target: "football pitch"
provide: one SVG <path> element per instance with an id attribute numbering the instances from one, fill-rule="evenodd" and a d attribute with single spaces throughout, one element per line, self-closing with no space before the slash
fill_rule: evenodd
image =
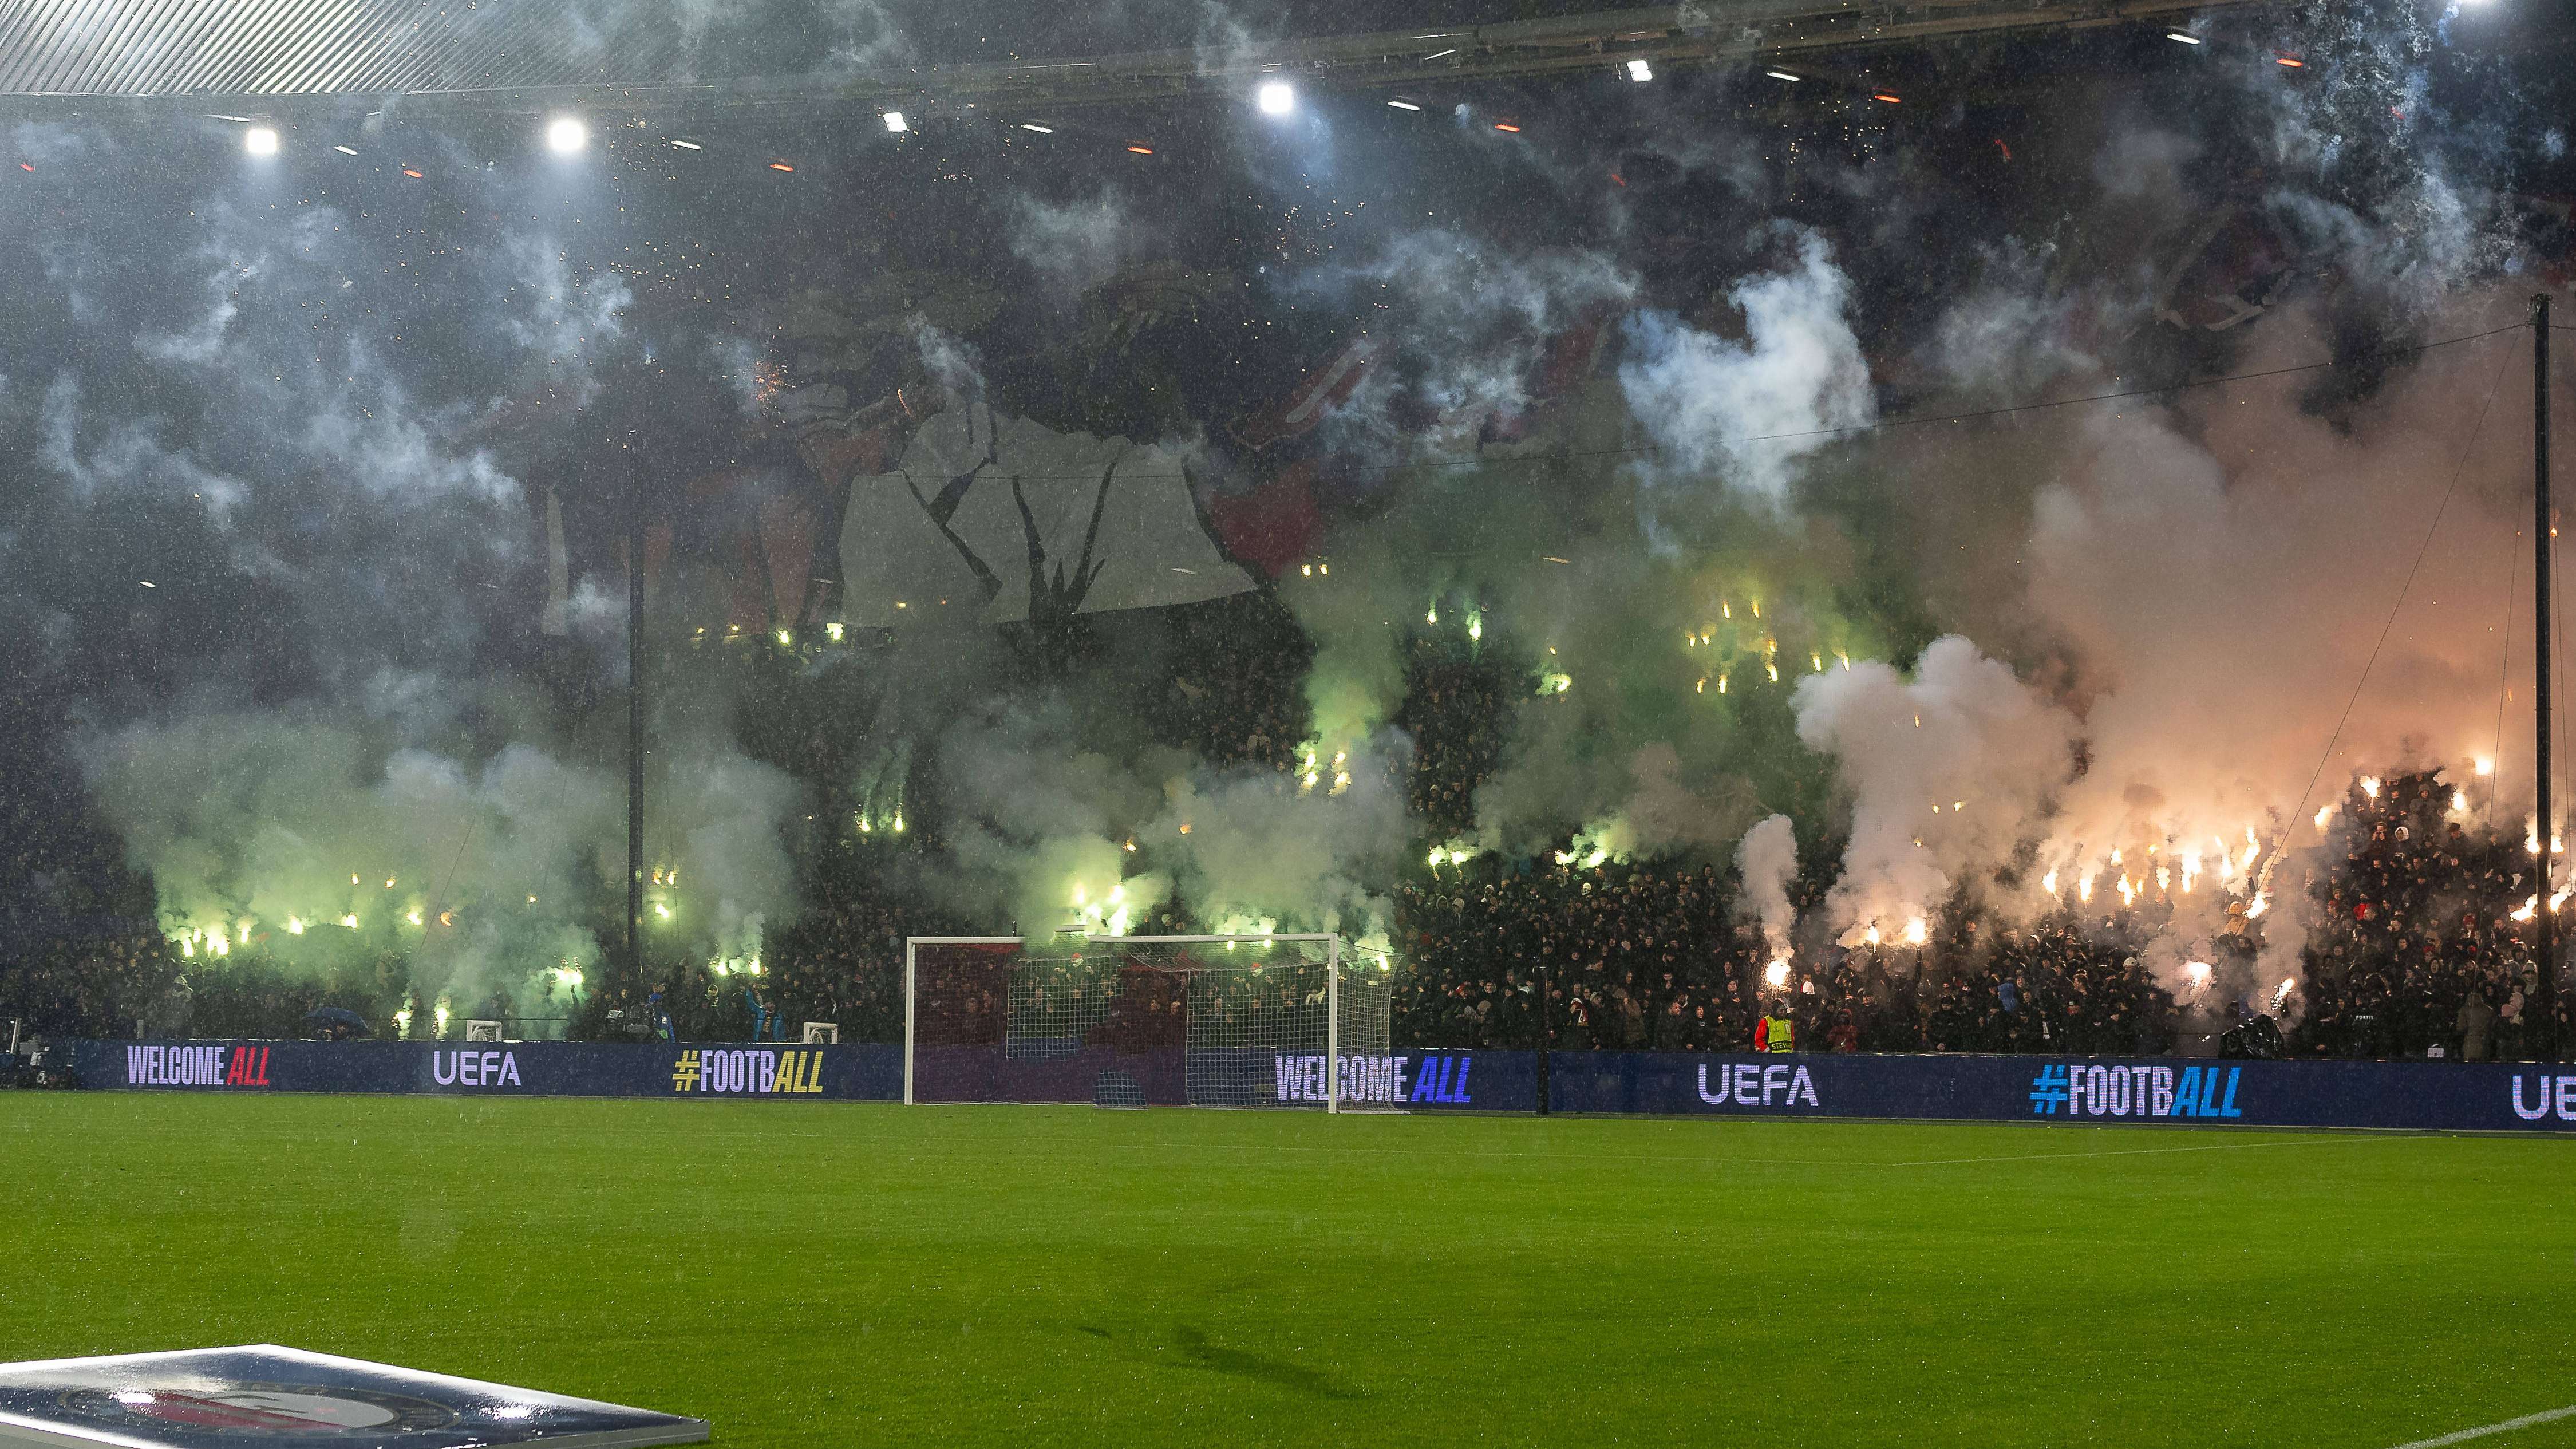
<path id="1" fill-rule="evenodd" d="M 1815 1122 L 1603 1120 L 823 1104 L 11 1093 L 0 1097 L 0 1360 L 269 1341 L 703 1416 L 721 1443 L 800 1445 L 1610 1444 L 2303 1445 L 2387 1449 L 2576 1403 L 2576 1143 L 2506 1138 Z M 2576 1446 L 2572 1416 L 2473 1440 L 2494 1449 Z"/>

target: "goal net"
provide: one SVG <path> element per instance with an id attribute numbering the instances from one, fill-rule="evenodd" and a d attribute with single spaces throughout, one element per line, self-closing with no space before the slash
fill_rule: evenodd
<path id="1" fill-rule="evenodd" d="M 1308 1108 L 1328 1111 L 1394 1100 L 1390 1050 L 1391 964 L 1384 952 L 1354 947 L 1328 934 L 1173 937 L 1061 937 L 1038 946 L 1013 938 L 913 938 L 906 946 L 906 1102 L 1005 1102 Z"/>

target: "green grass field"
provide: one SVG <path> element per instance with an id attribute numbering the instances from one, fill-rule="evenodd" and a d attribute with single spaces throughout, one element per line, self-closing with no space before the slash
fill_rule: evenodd
<path id="1" fill-rule="evenodd" d="M 2383 1448 L 2576 1402 L 2576 1143 L 2533 1140 L 2052 1127 L 1364 1116 L 1033 1108 L 11 1093 L 0 1097 L 0 1360 L 267 1340 L 689 1413 L 730 1444 L 2261 1444 Z M 2576 1445 L 2572 1419 L 2477 1441 L 2497 1449 Z"/>

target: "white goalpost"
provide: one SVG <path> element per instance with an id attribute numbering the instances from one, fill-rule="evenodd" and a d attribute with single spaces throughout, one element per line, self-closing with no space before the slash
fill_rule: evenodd
<path id="1" fill-rule="evenodd" d="M 1393 1101 L 1391 961 L 1383 951 L 1354 947 L 1330 933 L 1175 936 L 1061 936 L 1036 944 L 1017 937 L 920 937 L 907 940 L 904 987 L 904 1101 L 921 1102 L 1036 1102 L 1302 1108 L 1336 1113 L 1356 1104 Z"/>

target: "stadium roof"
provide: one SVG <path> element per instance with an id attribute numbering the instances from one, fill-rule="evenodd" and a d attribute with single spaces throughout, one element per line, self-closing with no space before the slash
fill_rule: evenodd
<path id="1" fill-rule="evenodd" d="M 610 91 L 625 106 L 1002 94 L 1068 103 L 1156 98 L 1277 71 L 1339 88 L 1573 70 L 1632 55 L 1683 63 L 1913 41 L 1983 32 L 2115 25 L 2256 0 L 1977 0 L 1915 8 L 1826 0 L 1727 0 L 1618 10 L 1457 0 L 1408 7 L 1409 21 L 1381 6 L 1307 4 L 1266 16 L 1267 37 L 1209 30 L 1204 10 L 1159 16 L 1153 7 L 1115 7 L 1126 19 L 1010 16 L 997 26 L 957 5 L 867 26 L 777 2 L 714 17 L 683 0 L 644 0 L 606 7 L 522 0 L 479 5 L 448 0 L 18 0 L 0 7 L 0 98 L 190 102 L 408 96 L 504 106 Z"/>

